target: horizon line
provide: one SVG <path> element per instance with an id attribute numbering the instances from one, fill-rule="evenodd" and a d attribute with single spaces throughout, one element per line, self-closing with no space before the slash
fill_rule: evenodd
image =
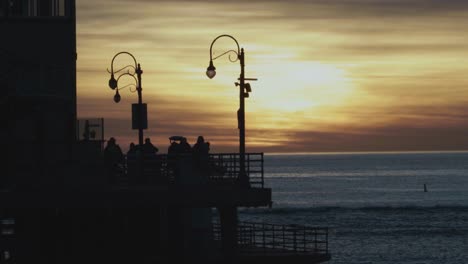
<path id="1" fill-rule="evenodd" d="M 435 153 L 468 153 L 468 150 L 397 150 L 393 151 L 321 151 L 313 152 L 315 151 L 307 152 L 264 152 L 264 155 L 328 155 L 351 154 L 407 154 L 405 153 L 411 154 L 415 154 L 419 153 L 421 154 L 428 153 L 426 154 Z"/>

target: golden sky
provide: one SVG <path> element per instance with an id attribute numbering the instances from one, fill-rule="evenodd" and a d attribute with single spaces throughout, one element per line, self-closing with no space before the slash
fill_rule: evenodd
<path id="1" fill-rule="evenodd" d="M 246 100 L 246 151 L 279 152 L 353 151 L 441 150 L 468 150 L 468 1 L 456 0 L 334 0 L 196 1 L 108 0 L 104 1 L 80 0 L 77 4 L 77 63 L 78 118 L 104 117 L 106 125 L 106 138 L 114 136 L 125 150 L 131 141 L 137 142 L 137 131 L 131 129 L 131 104 L 137 102 L 137 94 L 125 89 L 120 91 L 123 100 L 118 104 L 113 102 L 114 91 L 107 87 L 109 76 L 106 70 L 115 54 L 121 51 L 131 52 L 142 66 L 143 101 L 148 104 L 149 128 L 145 133 L 165 153 L 171 135 L 184 135 L 193 145 L 198 135 L 203 135 L 211 144 L 213 151 L 238 151 L 238 134 L 236 112 L 239 106 L 238 88 L 233 85 L 240 73 L 239 62 L 231 63 L 227 55 L 216 60 L 217 76 L 210 80 L 204 75 L 208 65 L 210 44 L 219 34 L 233 35 L 245 50 L 246 76 L 258 78 L 258 82 L 251 82 L 252 92 Z M 221 38 L 214 44 L 213 51 L 217 54 L 237 47 L 231 39 Z M 115 67 L 124 66 L 131 62 L 128 57 L 119 56 L 114 63 Z M 120 84 L 132 83 L 130 79 L 121 79 Z"/>

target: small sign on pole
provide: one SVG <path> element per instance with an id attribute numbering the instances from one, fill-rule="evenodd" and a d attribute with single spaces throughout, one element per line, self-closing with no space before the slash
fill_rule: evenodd
<path id="1" fill-rule="evenodd" d="M 133 105 L 132 103 L 132 129 L 146 129 L 148 128 L 147 115 L 147 104 L 145 103 L 141 104 L 141 109 L 139 109 L 139 105 L 138 103 L 134 103 Z M 141 115 L 141 127 L 139 123 L 139 118 Z"/>

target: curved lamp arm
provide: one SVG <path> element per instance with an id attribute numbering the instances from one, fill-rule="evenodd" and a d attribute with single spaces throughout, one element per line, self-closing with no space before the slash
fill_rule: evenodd
<path id="1" fill-rule="evenodd" d="M 222 54 L 223 55 L 218 56 L 213 59 L 212 54 L 212 49 L 213 45 L 218 39 L 222 37 L 226 37 L 230 38 L 235 41 L 236 44 L 238 49 L 237 51 L 237 55 L 241 54 L 240 53 L 240 47 L 238 42 L 233 36 L 225 34 L 224 34 L 215 38 L 212 42 L 210 46 L 210 61 L 214 60 L 229 52 L 233 51 L 236 52 L 233 50 L 231 50 Z"/>
<path id="2" fill-rule="evenodd" d="M 113 65 L 115 58 L 121 54 L 126 54 L 133 58 L 135 64 L 134 69 L 138 68 L 137 67 L 137 62 L 135 58 L 131 53 L 125 51 L 121 51 L 123 52 L 120 52 L 114 55 L 113 59 L 112 57 L 111 66 L 111 72 L 109 73 L 113 74 L 114 73 L 113 69 Z M 125 68 L 129 66 L 132 66 L 130 65 L 128 65 L 118 71 L 120 71 Z"/>
<path id="3" fill-rule="evenodd" d="M 119 79 L 122 77 L 126 75 L 130 76 L 135 80 L 135 84 L 128 84 L 124 86 L 119 88 L 118 86 L 116 89 L 116 90 L 120 90 L 130 86 L 133 86 L 137 87 L 138 85 L 138 81 L 136 77 L 132 74 L 128 72 L 121 74 L 116 80 L 118 84 Z M 129 90 L 132 92 L 135 92 L 131 90 Z"/>
<path id="4" fill-rule="evenodd" d="M 135 73 L 138 65 L 136 60 L 134 56 L 130 53 L 125 51 L 123 51 L 114 55 L 111 62 L 111 71 L 107 70 L 111 75 L 111 77 L 109 81 L 109 87 L 114 90 L 118 87 L 117 81 L 114 76 L 114 73 L 117 73 L 129 67 L 134 69 Z M 115 72 L 113 66 L 115 58 L 121 54 L 125 54 L 130 56 L 133 60 L 135 64 L 134 66 L 132 65 L 128 65 L 122 68 Z M 121 75 L 133 75 L 129 73 L 131 72 L 130 71 L 126 71 L 128 72 Z M 119 78 L 121 77 L 120 75 Z"/>
<path id="5" fill-rule="evenodd" d="M 206 72 L 206 74 L 211 80 L 216 74 L 216 69 L 213 64 L 213 60 L 214 60 L 226 54 L 231 53 L 231 52 L 236 54 L 236 58 L 235 60 L 231 59 L 231 56 L 229 56 L 229 61 L 234 62 L 240 59 L 241 59 L 241 63 L 242 65 L 241 50 L 238 42 L 233 36 L 225 34 L 224 34 L 215 38 L 212 42 L 210 46 L 210 60 L 209 65 Z M 233 39 L 237 46 L 237 52 L 234 50 L 229 50 L 213 58 L 212 48 L 214 43 L 220 38 L 222 38 L 223 37 L 227 37 Z"/>

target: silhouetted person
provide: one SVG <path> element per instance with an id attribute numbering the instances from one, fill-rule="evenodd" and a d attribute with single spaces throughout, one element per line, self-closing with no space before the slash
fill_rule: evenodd
<path id="1" fill-rule="evenodd" d="M 142 147 L 143 153 L 148 154 L 154 154 L 154 155 L 160 150 L 152 144 L 150 138 L 146 138 L 145 141 L 145 142 Z"/>
<path id="2" fill-rule="evenodd" d="M 128 150 L 127 154 L 134 153 L 136 152 L 136 146 L 132 141 L 129 146 L 129 150 Z"/>
<path id="3" fill-rule="evenodd" d="M 168 171 L 173 173 L 174 174 L 178 173 L 177 172 L 177 157 L 180 152 L 180 146 L 176 141 L 172 141 L 169 147 L 168 148 L 167 163 L 167 167 Z"/>
<path id="4" fill-rule="evenodd" d="M 177 142 L 173 141 L 168 148 L 168 155 L 174 155 L 178 153 L 179 151 L 179 144 Z"/>
<path id="5" fill-rule="evenodd" d="M 179 153 L 190 153 L 192 152 L 192 148 L 189 143 L 188 143 L 186 138 L 182 138 L 180 144 L 179 149 Z"/>
<path id="6" fill-rule="evenodd" d="M 192 149 L 192 151 L 194 159 L 194 166 L 197 172 L 201 173 L 199 174 L 204 174 L 208 173 L 209 163 L 209 143 L 204 141 L 204 140 L 203 136 L 198 136 L 197 141 L 194 145 Z"/>
<path id="7" fill-rule="evenodd" d="M 121 173 L 121 166 L 123 159 L 123 155 L 122 151 L 120 147 L 116 142 L 115 138 L 111 137 L 107 143 L 107 144 L 104 150 L 104 159 L 107 172 L 108 181 L 110 184 L 114 184 L 117 176 Z"/>
<path id="8" fill-rule="evenodd" d="M 209 143 L 204 141 L 204 140 L 203 136 L 199 136 L 197 139 L 197 141 L 194 145 L 192 151 L 197 155 L 208 155 L 209 151 Z"/>
<path id="9" fill-rule="evenodd" d="M 127 155 L 127 176 L 129 180 L 134 180 L 138 172 L 137 157 L 139 153 L 137 153 L 137 146 L 132 142 L 131 141 Z"/>

